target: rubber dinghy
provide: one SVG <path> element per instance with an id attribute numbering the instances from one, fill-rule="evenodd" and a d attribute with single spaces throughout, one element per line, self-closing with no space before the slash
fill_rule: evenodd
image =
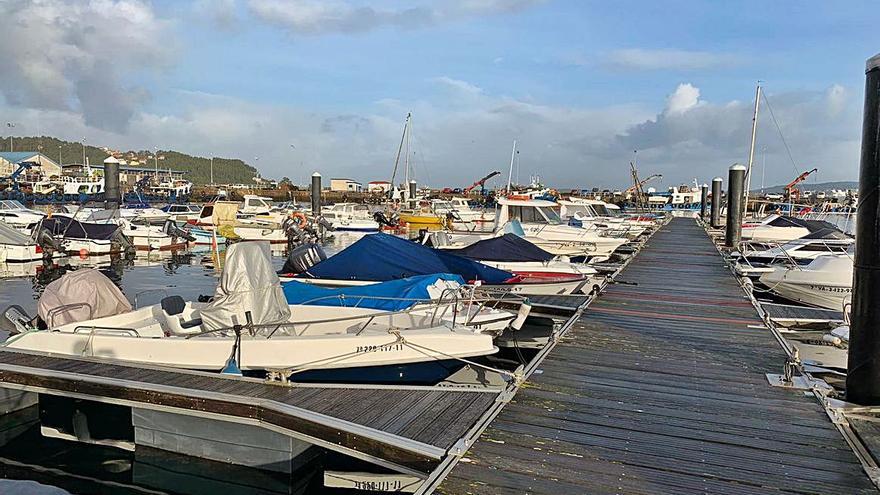
<path id="1" fill-rule="evenodd" d="M 272 266 L 268 241 L 230 245 L 220 283 L 211 303 L 192 303 L 172 295 L 157 305 L 131 310 L 120 290 L 108 279 L 95 270 L 77 270 L 48 285 L 40 302 L 39 321 L 34 321 L 10 307 L 4 314 L 18 330 L 5 341 L 4 347 L 64 355 L 94 357 L 181 368 L 220 371 L 234 357 L 238 368 L 246 372 L 282 371 L 296 381 L 339 381 L 343 382 L 432 384 L 444 379 L 465 365 L 460 359 L 497 353 L 490 334 L 444 321 L 431 311 L 394 312 L 364 308 L 289 305 Z"/>
<path id="2" fill-rule="evenodd" d="M 303 267 L 305 271 L 295 276 L 298 281 L 333 287 L 362 286 L 420 275 L 440 273 L 449 273 L 461 276 L 468 283 L 480 283 L 483 288 L 500 292 L 508 292 L 526 295 L 551 294 L 556 295 L 586 293 L 593 289 L 591 276 L 575 277 L 564 280 L 537 280 L 519 275 L 441 250 L 431 248 L 394 236 L 382 233 L 378 233 L 365 236 L 340 252 L 309 267 Z M 293 274 L 284 274 L 283 280 L 293 280 Z"/>

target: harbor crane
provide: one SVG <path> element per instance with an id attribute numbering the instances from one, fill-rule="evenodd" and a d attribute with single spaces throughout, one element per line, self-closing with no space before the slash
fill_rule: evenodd
<path id="1" fill-rule="evenodd" d="M 800 190 L 797 186 L 808 178 L 813 173 L 817 172 L 817 167 L 802 173 L 784 187 L 785 201 L 791 201 L 799 199 L 801 194 Z"/>
<path id="2" fill-rule="evenodd" d="M 39 164 L 31 162 L 22 162 L 17 164 L 18 168 L 13 172 L 10 175 L 0 178 L 0 183 L 4 184 L 8 187 L 11 186 L 12 190 L 19 191 L 18 177 L 28 170 L 34 166 Z"/>
<path id="3" fill-rule="evenodd" d="M 633 162 L 630 162 L 632 181 L 633 179 L 633 185 L 624 192 L 624 197 L 628 194 L 632 193 L 635 196 L 634 201 L 635 206 L 640 208 L 647 205 L 647 196 L 643 189 L 643 186 L 650 181 L 656 178 L 662 178 L 662 174 L 653 174 L 643 180 L 639 180 L 638 171 Z"/>
<path id="4" fill-rule="evenodd" d="M 470 193 L 470 191 L 479 186 L 481 195 L 485 195 L 485 183 L 490 179 L 502 173 L 499 171 L 494 171 L 475 182 L 471 185 L 465 188 L 462 192 L 466 195 Z"/>

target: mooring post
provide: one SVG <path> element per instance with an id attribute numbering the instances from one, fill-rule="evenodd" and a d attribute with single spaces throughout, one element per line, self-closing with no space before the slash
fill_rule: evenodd
<path id="1" fill-rule="evenodd" d="M 311 206 L 312 214 L 316 225 L 323 238 L 323 227 L 316 221 L 321 215 L 321 174 L 317 172 L 314 172 L 311 179 L 311 187 L 310 191 L 311 197 Z"/>
<path id="2" fill-rule="evenodd" d="M 729 168 L 728 189 L 727 193 L 728 203 L 727 207 L 726 228 L 725 246 L 729 248 L 737 248 L 741 237 L 742 220 L 744 193 L 743 195 L 746 166 L 739 164 L 734 164 Z"/>
<path id="3" fill-rule="evenodd" d="M 712 228 L 720 228 L 720 216 L 722 192 L 722 178 L 716 176 L 712 181 L 712 191 L 711 214 L 711 220 L 710 224 Z"/>
<path id="4" fill-rule="evenodd" d="M 859 202 L 856 223 L 856 239 L 849 348 L 846 384 L 846 401 L 866 406 L 880 404 L 880 306 L 877 302 L 880 298 L 880 230 L 876 227 L 880 217 L 880 199 L 878 195 L 880 190 L 880 141 L 880 53 L 868 60 L 866 66 L 866 81 L 859 183 Z"/>
<path id="5" fill-rule="evenodd" d="M 415 208 L 416 204 L 415 201 L 417 186 L 417 182 L 414 180 L 410 180 L 408 184 L 408 206 L 411 208 Z"/>
<path id="6" fill-rule="evenodd" d="M 707 206 L 708 185 L 704 183 L 701 187 L 701 202 L 700 218 L 703 222 L 706 220 Z"/>
<path id="7" fill-rule="evenodd" d="M 120 185 L 120 163 L 115 157 L 111 156 L 104 160 L 104 188 L 105 208 L 110 209 L 118 208 L 121 202 Z"/>

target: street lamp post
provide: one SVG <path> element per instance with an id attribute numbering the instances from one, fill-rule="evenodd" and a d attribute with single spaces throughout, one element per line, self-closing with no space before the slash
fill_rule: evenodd
<path id="1" fill-rule="evenodd" d="M 15 124 L 11 122 L 7 122 L 6 124 L 9 129 L 10 129 L 9 144 L 9 151 L 12 152 L 13 150 L 13 139 L 12 135 L 13 131 L 12 130 L 15 126 Z"/>
<path id="2" fill-rule="evenodd" d="M 213 154 L 210 159 L 210 184 L 212 185 L 214 184 L 213 167 L 213 163 L 214 159 Z"/>
<path id="3" fill-rule="evenodd" d="M 60 167 L 62 164 L 62 145 L 60 145 L 58 146 L 59 152 L 59 160 L 58 162 Z"/>

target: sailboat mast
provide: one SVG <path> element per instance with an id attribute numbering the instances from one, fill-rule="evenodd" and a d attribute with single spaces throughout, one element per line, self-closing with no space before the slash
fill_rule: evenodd
<path id="1" fill-rule="evenodd" d="M 392 173 L 389 194 L 393 194 L 395 187 L 395 183 L 396 175 L 399 163 L 400 156 L 403 149 L 404 141 L 405 140 L 408 126 L 411 115 L 411 113 L 408 113 L 406 118 L 403 132 L 396 157 L 394 163 L 393 171 Z"/>
<path id="2" fill-rule="evenodd" d="M 511 186 L 513 170 L 514 162 L 516 154 L 516 147 L 517 141 L 514 139 L 510 162 L 510 167 L 508 180 L 506 192 L 509 196 L 511 193 Z"/>
<path id="3" fill-rule="evenodd" d="M 748 209 L 748 202 L 754 158 L 756 139 L 756 133 L 758 120 L 759 106 L 761 95 L 761 88 L 760 84 L 756 84 L 756 91 L 754 111 L 749 154 L 746 177 L 744 194 L 745 194 L 743 218 Z"/>

